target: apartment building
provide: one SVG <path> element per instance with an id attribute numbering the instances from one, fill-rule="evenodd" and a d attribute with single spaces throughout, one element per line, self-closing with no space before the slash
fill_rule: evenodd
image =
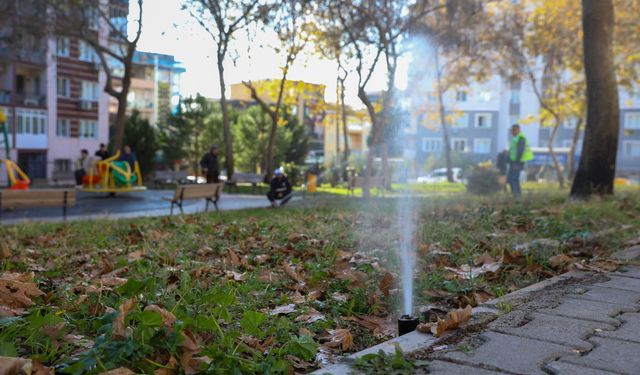
<path id="1" fill-rule="evenodd" d="M 338 160 L 342 161 L 343 154 L 345 149 L 345 141 L 341 115 L 334 106 L 327 108 L 323 121 L 324 146 L 323 159 L 324 164 L 327 168 L 332 165 Z M 368 116 L 364 110 L 357 111 L 347 108 L 347 139 L 350 155 L 365 155 L 368 149 L 367 144 L 367 139 L 371 130 L 371 125 L 368 121 Z"/>
<path id="2" fill-rule="evenodd" d="M 130 91 L 128 97 L 128 103 L 127 112 L 129 116 L 136 109 L 143 118 L 148 120 L 153 126 L 166 121 L 169 114 L 174 113 L 180 101 L 180 77 L 186 71 L 180 62 L 176 61 L 174 56 L 162 54 L 137 51 L 134 56 L 134 63 Z M 114 99 L 110 102 L 110 112 L 114 117 L 117 110 L 117 103 Z"/>
<path id="3" fill-rule="evenodd" d="M 507 148 L 510 137 L 509 129 L 512 124 L 520 124 L 532 147 L 540 149 L 541 154 L 533 163 L 547 163 L 549 159 L 542 154 L 547 147 L 551 129 L 542 125 L 539 120 L 540 106 L 533 89 L 528 82 L 510 83 L 497 75 L 482 83 L 472 83 L 466 87 L 453 89 L 444 93 L 443 100 L 446 120 L 449 128 L 451 148 L 453 152 L 472 162 L 494 161 L 499 152 Z M 406 97 L 410 100 L 410 105 L 412 128 L 416 130 L 416 161 L 421 164 L 430 156 L 441 157 L 443 150 L 443 137 L 435 82 L 436 78 L 432 69 L 427 71 L 413 69 Z M 626 91 L 620 89 L 620 137 L 617 161 L 617 173 L 623 176 L 636 176 L 640 174 L 640 97 L 630 96 Z M 554 145 L 558 150 L 559 161 L 566 167 L 568 153 L 578 120 L 573 118 L 564 121 L 557 134 Z M 577 158 L 581 150 L 583 131 L 578 139 Z"/>
<path id="4" fill-rule="evenodd" d="M 103 92 L 106 76 L 101 70 L 94 50 L 85 42 L 71 38 L 51 36 L 40 34 L 42 28 L 35 27 L 47 11 L 45 2 L 26 0 L 2 0 L 0 4 L 0 27 L 7 38 L 0 42 L 0 109 L 7 115 L 10 134 L 11 156 L 34 181 L 43 181 L 69 177 L 73 171 L 73 160 L 77 158 L 81 149 L 87 149 L 91 152 L 99 147 L 99 143 L 108 141 L 108 96 Z M 108 27 L 96 17 L 89 27 L 103 40 L 108 41 Z M 7 177 L 0 174 L 0 180 Z"/>

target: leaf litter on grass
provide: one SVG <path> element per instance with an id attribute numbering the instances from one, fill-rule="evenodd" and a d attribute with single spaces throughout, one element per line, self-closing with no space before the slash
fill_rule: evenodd
<path id="1" fill-rule="evenodd" d="M 0 348 L 18 358 L 36 358 L 67 373 L 96 373 L 116 370 L 160 374 L 238 371 L 243 373 L 306 372 L 317 367 L 318 362 L 365 348 L 394 336 L 399 300 L 395 252 L 394 223 L 382 209 L 363 212 L 326 208 L 310 211 L 293 209 L 276 220 L 259 210 L 249 216 L 234 214 L 139 220 L 132 226 L 126 221 L 103 226 L 99 223 L 74 223 L 67 225 L 20 226 L 20 230 L 0 228 L 1 235 L 8 237 L 1 254 L 7 262 L 0 280 L 15 279 L 26 285 L 5 289 L 5 299 L 0 299 L 0 309 L 8 309 L 10 317 L 0 321 Z M 547 203 L 541 201 L 503 208 L 469 204 L 424 211 L 420 224 L 416 277 L 417 306 L 427 307 L 429 331 L 441 334 L 463 325 L 473 307 L 499 295 L 572 268 L 603 272 L 619 265 L 605 258 L 608 252 L 616 249 L 610 243 L 622 243 L 638 233 L 583 235 L 590 230 L 595 233 L 608 223 L 623 220 L 632 224 L 637 218 L 611 218 L 613 210 L 584 218 L 570 210 L 580 211 L 569 203 L 533 214 L 528 207 Z M 560 241 L 559 252 L 543 260 L 513 249 L 515 245 L 546 237 Z M 636 198 L 629 204 L 640 207 Z"/>

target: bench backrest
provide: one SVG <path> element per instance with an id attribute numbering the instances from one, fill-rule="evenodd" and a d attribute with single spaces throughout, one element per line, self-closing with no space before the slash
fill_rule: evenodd
<path id="1" fill-rule="evenodd" d="M 211 184 L 194 184 L 178 185 L 176 189 L 174 198 L 175 200 L 186 199 L 212 198 L 219 195 L 222 191 L 223 185 L 222 183 L 215 183 Z"/>
<path id="2" fill-rule="evenodd" d="M 159 180 L 174 180 L 183 179 L 187 177 L 187 172 L 185 171 L 157 171 L 155 172 L 154 173 L 154 179 Z"/>
<path id="3" fill-rule="evenodd" d="M 242 183 L 259 183 L 263 181 L 263 176 L 259 175 L 260 174 L 248 173 L 234 173 L 232 177 L 231 182 Z"/>
<path id="4" fill-rule="evenodd" d="M 76 194 L 75 190 L 69 189 L 43 189 L 21 190 L 10 190 L 7 189 L 0 191 L 0 206 L 7 208 L 36 207 L 47 206 L 57 206 L 61 207 L 65 205 L 69 207 L 75 206 L 76 202 Z"/>
<path id="5" fill-rule="evenodd" d="M 371 176 L 369 182 L 370 180 L 370 187 L 380 187 L 382 184 L 382 180 L 383 180 L 381 176 Z M 365 177 L 358 176 L 354 178 L 353 187 L 357 188 L 361 188 L 364 184 Z"/>

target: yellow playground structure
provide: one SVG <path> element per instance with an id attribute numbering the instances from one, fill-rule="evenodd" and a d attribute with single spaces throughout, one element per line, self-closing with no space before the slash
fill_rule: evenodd
<path id="1" fill-rule="evenodd" d="M 115 155 L 107 159 L 95 162 L 87 175 L 83 179 L 83 183 L 81 191 L 110 193 L 133 192 L 146 190 L 146 187 L 142 185 L 142 177 L 138 161 L 134 163 L 133 171 L 128 161 L 120 161 L 120 152 L 118 151 Z"/>
<path id="2" fill-rule="evenodd" d="M 8 126 L 6 123 L 6 116 L 4 112 L 0 110 L 0 146 L 5 149 L 5 158 L 0 157 L 0 167 L 4 166 L 6 169 L 8 178 L 7 180 L 9 189 L 18 190 L 24 190 L 28 189 L 31 182 L 27 175 L 10 159 L 10 148 L 8 132 Z"/>

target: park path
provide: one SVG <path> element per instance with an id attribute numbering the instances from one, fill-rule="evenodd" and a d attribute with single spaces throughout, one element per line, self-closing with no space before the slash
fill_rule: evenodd
<path id="1" fill-rule="evenodd" d="M 168 216 L 170 212 L 170 203 L 162 198 L 173 196 L 173 191 L 165 190 L 151 190 L 139 193 L 119 194 L 112 198 L 104 194 L 95 194 L 80 193 L 75 207 L 70 208 L 68 214 L 68 221 L 77 221 L 103 219 L 113 219 Z M 3 218 L 1 224 L 9 225 L 32 221 L 51 222 L 62 222 L 61 208 L 44 207 L 32 209 L 18 209 L 12 212 L 3 212 Z M 222 211 L 255 208 L 268 207 L 269 203 L 264 195 L 228 194 L 223 193 L 220 199 L 219 207 Z M 184 208 L 185 214 L 204 212 L 205 208 L 204 200 L 185 201 Z M 175 208 L 174 214 L 178 213 L 179 209 Z M 210 211 L 214 209 L 210 206 Z"/>
<path id="2" fill-rule="evenodd" d="M 605 275 L 575 274 L 558 284 L 535 292 L 514 310 L 495 319 L 483 332 L 467 337 L 452 350 L 437 354 L 428 369 L 433 374 L 614 374 L 640 374 L 640 267 L 633 265 Z M 640 258 L 640 245 L 624 252 L 627 259 Z M 494 302 L 497 309 L 499 302 Z M 504 310 L 504 303 L 500 308 Z"/>
<path id="3" fill-rule="evenodd" d="M 531 286 L 474 308 L 473 316 L 466 330 L 451 331 L 438 340 L 431 335 L 415 332 L 402 336 L 342 359 L 339 363 L 317 370 L 314 374 L 356 374 L 351 366 L 356 358 L 381 350 L 390 354 L 399 346 L 406 355 L 430 361 L 428 367 L 420 370 L 419 374 L 484 375 L 574 374 L 579 375 L 640 374 L 640 246 L 635 246 L 618 253 L 613 256 L 627 263 L 619 271 L 607 273 L 571 272 Z"/>

